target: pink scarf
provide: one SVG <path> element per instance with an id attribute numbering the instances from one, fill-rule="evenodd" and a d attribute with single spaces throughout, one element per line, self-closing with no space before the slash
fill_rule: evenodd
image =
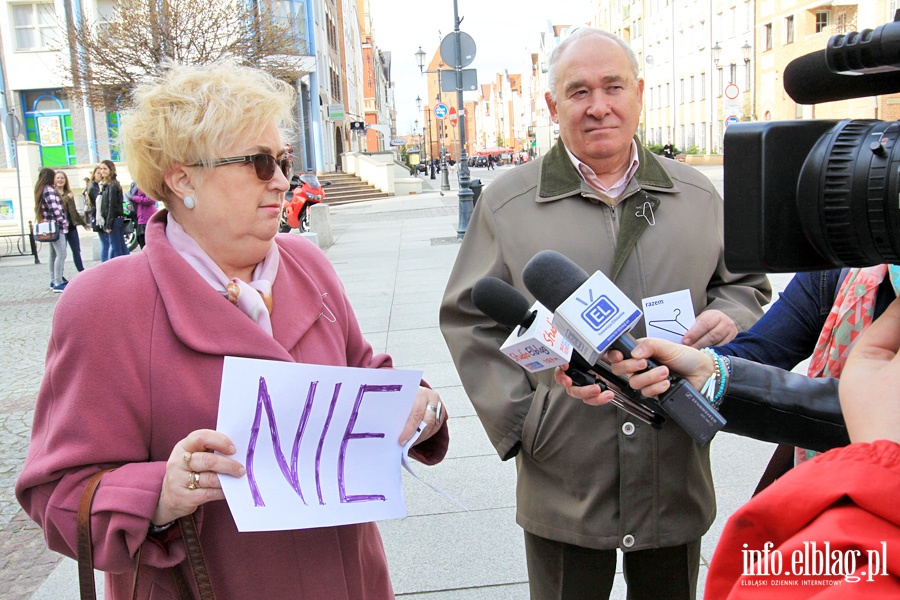
<path id="1" fill-rule="evenodd" d="M 236 278 L 228 279 L 221 269 L 169 214 L 167 214 L 166 237 L 175 250 L 208 283 L 253 320 L 269 335 L 273 335 L 270 317 L 272 306 L 272 288 L 279 265 L 280 256 L 278 246 L 273 242 L 265 258 L 254 269 L 250 283 Z"/>
<path id="2" fill-rule="evenodd" d="M 826 377 L 839 377 L 849 353 L 859 336 L 874 321 L 874 309 L 879 287 L 886 277 L 889 277 L 896 293 L 900 288 L 900 268 L 883 264 L 865 268 L 851 268 L 841 284 L 833 305 L 821 332 L 808 369 L 808 376 L 813 378 Z M 818 453 L 798 447 L 795 453 L 795 466 L 813 457 Z"/>

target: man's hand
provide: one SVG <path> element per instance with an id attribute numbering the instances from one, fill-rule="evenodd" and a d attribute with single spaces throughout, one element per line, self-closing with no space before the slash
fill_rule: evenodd
<path id="1" fill-rule="evenodd" d="M 698 315 L 694 324 L 686 333 L 682 340 L 683 344 L 697 349 L 727 343 L 737 335 L 738 329 L 732 319 L 722 312 L 717 310 L 707 310 Z"/>
<path id="2" fill-rule="evenodd" d="M 848 357 L 840 377 L 839 392 L 842 409 L 850 438 L 854 442 L 870 442 L 881 439 L 900 443 L 900 354 L 900 299 L 896 299 L 889 307 L 861 336 Z"/>

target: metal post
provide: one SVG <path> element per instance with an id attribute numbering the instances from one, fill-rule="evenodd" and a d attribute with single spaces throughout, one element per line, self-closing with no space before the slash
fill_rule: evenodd
<path id="1" fill-rule="evenodd" d="M 441 179 L 441 185 L 440 189 L 443 191 L 450 191 L 449 176 L 447 167 L 446 158 L 444 123 L 444 118 L 441 118 L 439 123 L 440 147 L 441 156 L 440 157 Z M 438 101 L 442 102 L 440 83 L 440 73 L 441 69 L 439 67 L 438 72 L 439 89 L 438 94 Z"/>
<path id="2" fill-rule="evenodd" d="M 459 36 L 459 30 L 458 1 L 454 0 L 454 31 L 457 36 L 455 69 L 456 73 L 456 87 L 458 111 L 458 124 L 460 128 L 460 136 L 459 173 L 458 171 L 459 187 L 458 195 L 459 203 L 459 217 L 457 233 L 458 238 L 462 239 L 466 232 L 473 208 L 473 193 L 470 186 L 470 173 L 468 163 L 466 136 L 466 117 L 463 96 L 462 73 L 462 54 Z"/>

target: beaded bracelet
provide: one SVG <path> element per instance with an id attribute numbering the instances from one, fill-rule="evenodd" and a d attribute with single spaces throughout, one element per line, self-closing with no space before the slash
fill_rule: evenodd
<path id="1" fill-rule="evenodd" d="M 715 351 L 708 348 L 700 350 L 709 356 L 713 359 L 714 372 L 704 385 L 701 391 L 706 397 L 710 403 L 714 408 L 718 408 L 721 403 L 723 397 L 727 386 L 727 381 L 731 373 L 731 367 L 730 360 L 720 355 Z"/>

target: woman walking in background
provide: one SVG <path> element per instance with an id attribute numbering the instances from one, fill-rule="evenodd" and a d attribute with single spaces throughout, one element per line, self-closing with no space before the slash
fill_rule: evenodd
<path id="1" fill-rule="evenodd" d="M 140 248 L 143 249 L 145 245 L 145 235 L 146 225 L 150 218 L 156 211 L 156 200 L 150 198 L 139 188 L 135 187 L 131 198 L 136 208 L 136 223 L 135 230 Z"/>
<path id="2" fill-rule="evenodd" d="M 54 187 L 54 182 L 56 174 L 52 168 L 42 168 L 39 173 L 34 192 L 35 201 L 34 210 L 37 223 L 55 220 L 59 234 L 55 241 L 50 242 L 50 259 L 49 263 L 51 278 L 51 287 L 54 292 L 59 293 L 65 289 L 66 283 L 63 279 L 63 272 L 66 255 L 66 235 L 68 231 L 68 224 L 63 205 Z"/>
<path id="3" fill-rule="evenodd" d="M 73 192 L 71 190 L 67 176 L 62 170 L 55 173 L 54 184 L 55 190 L 63 205 L 68 227 L 65 237 L 73 256 L 73 262 L 77 271 L 81 273 L 84 269 L 80 248 L 80 240 L 78 230 L 78 226 L 82 226 L 89 230 L 87 224 L 78 211 L 75 201 Z"/>
<path id="4" fill-rule="evenodd" d="M 130 254 L 124 241 L 124 227 L 123 192 L 121 186 L 118 181 L 115 164 L 110 160 L 103 160 L 98 168 L 98 172 L 101 178 L 100 210 L 101 226 L 108 236 L 108 254 L 101 258 L 101 262 L 112 258 Z"/>

